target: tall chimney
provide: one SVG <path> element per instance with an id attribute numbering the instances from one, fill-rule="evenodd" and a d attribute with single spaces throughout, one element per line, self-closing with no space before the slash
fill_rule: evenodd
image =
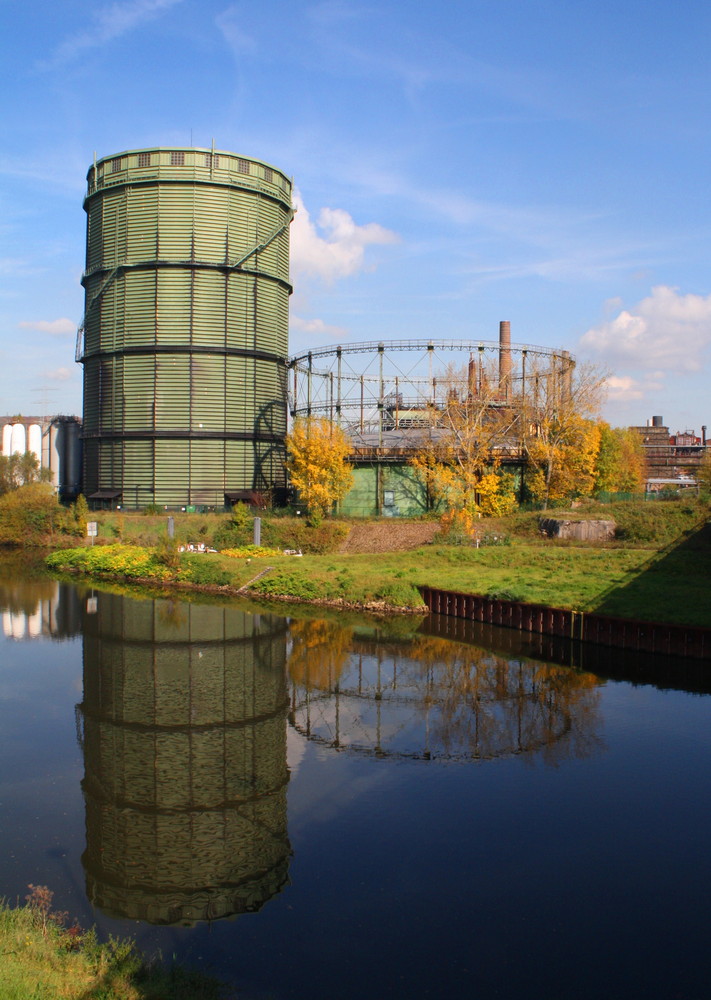
<path id="1" fill-rule="evenodd" d="M 500 344 L 499 361 L 499 390 L 501 394 L 508 398 L 510 387 L 512 362 L 510 346 L 511 342 L 510 329 L 510 321 L 500 321 L 499 328 L 499 340 Z"/>
<path id="2" fill-rule="evenodd" d="M 476 395 L 477 393 L 476 363 L 472 354 L 471 353 L 468 365 L 468 394 L 470 398 Z"/>

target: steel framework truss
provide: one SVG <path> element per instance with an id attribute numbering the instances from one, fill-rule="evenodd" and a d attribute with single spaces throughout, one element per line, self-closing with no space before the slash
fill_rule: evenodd
<path id="1" fill-rule="evenodd" d="M 504 344 L 500 341 L 446 340 L 396 340 L 387 342 L 368 342 L 316 349 L 293 356 L 290 360 L 289 406 L 292 418 L 325 417 L 337 423 L 350 433 L 369 434 L 428 426 L 436 415 L 454 398 L 462 399 L 469 395 L 486 396 L 492 406 L 515 408 L 533 405 L 543 383 L 549 388 L 552 379 L 564 391 L 569 391 L 575 362 L 567 351 L 523 344 Z"/>

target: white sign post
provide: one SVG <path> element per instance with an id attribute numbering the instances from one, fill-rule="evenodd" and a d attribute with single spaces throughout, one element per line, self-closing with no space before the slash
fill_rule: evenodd
<path id="1" fill-rule="evenodd" d="M 92 546 L 93 546 L 94 542 L 94 538 L 98 535 L 98 522 L 87 522 L 87 537 L 90 537 Z"/>

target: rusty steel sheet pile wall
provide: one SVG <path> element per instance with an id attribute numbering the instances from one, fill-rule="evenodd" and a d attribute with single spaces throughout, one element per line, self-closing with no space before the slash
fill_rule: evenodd
<path id="1" fill-rule="evenodd" d="M 634 650 L 711 660 L 711 629 L 699 627 L 636 621 L 608 616 L 474 595 L 423 587 L 419 589 L 430 612 L 513 629 Z"/>

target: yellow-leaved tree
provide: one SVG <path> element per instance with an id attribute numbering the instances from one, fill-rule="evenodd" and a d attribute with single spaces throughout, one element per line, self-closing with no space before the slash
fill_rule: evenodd
<path id="1" fill-rule="evenodd" d="M 697 482 L 704 493 L 711 493 L 711 449 L 707 446 L 699 467 L 696 473 Z"/>
<path id="2" fill-rule="evenodd" d="M 632 428 L 613 428 L 604 421 L 599 423 L 600 439 L 600 446 L 595 469 L 596 481 L 595 486 L 596 492 L 613 492 L 636 493 L 643 492 L 647 475 L 646 458 L 641 436 Z"/>
<path id="3" fill-rule="evenodd" d="M 321 517 L 330 513 L 334 505 L 345 497 L 353 483 L 353 472 L 347 459 L 352 449 L 350 441 L 341 428 L 326 418 L 304 418 L 296 420 L 286 440 L 287 450 L 287 467 L 291 484 L 298 492 L 299 496 L 313 516 Z"/>
<path id="4" fill-rule="evenodd" d="M 532 497 L 542 503 L 545 510 L 552 501 L 562 501 L 591 494 L 595 486 L 595 464 L 600 445 L 600 429 L 595 420 L 604 396 L 606 374 L 593 366 L 586 365 L 578 366 L 573 370 L 571 365 L 570 371 L 561 375 L 537 379 L 534 403 L 529 407 L 523 428 L 522 441 L 527 461 L 526 485 Z"/>
<path id="5" fill-rule="evenodd" d="M 447 380 L 452 385 L 445 405 L 433 411 L 430 432 L 411 459 L 411 464 L 425 488 L 429 503 L 436 509 L 443 509 L 442 524 L 445 530 L 457 529 L 467 534 L 471 533 L 478 517 L 500 516 L 510 512 L 516 505 L 513 476 L 501 472 L 501 455 L 512 433 L 513 424 L 509 409 L 501 405 L 496 382 L 493 378 L 480 377 L 474 386 L 466 373 L 450 373 Z"/>
<path id="6" fill-rule="evenodd" d="M 566 420 L 564 432 L 556 432 L 530 440 L 527 449 L 529 468 L 526 485 L 532 497 L 543 504 L 545 510 L 550 503 L 566 502 L 576 497 L 590 496 L 595 486 L 596 461 L 599 449 L 600 433 L 598 426 L 594 421 L 571 415 Z"/>

